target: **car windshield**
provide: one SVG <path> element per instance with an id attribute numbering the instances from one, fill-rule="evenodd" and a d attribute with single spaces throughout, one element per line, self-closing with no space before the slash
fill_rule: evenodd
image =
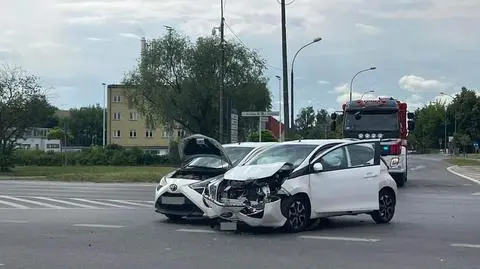
<path id="1" fill-rule="evenodd" d="M 235 165 L 239 162 L 248 154 L 255 148 L 253 147 L 240 147 L 237 146 L 233 147 L 224 147 L 224 150 L 227 155 L 230 159 L 233 165 Z"/>
<path id="2" fill-rule="evenodd" d="M 187 167 L 193 167 L 214 168 L 224 168 L 228 167 L 228 163 L 216 157 L 202 156 L 194 159 L 188 163 Z M 231 161 L 234 166 L 239 162 L 250 152 L 255 148 L 252 147 L 224 147 L 224 151 Z"/>
<path id="3" fill-rule="evenodd" d="M 356 111 L 346 112 L 345 126 L 345 130 L 356 131 L 364 131 L 368 130 L 383 131 L 397 131 L 399 128 L 398 121 L 398 117 L 396 112 L 386 113 L 374 113 L 362 111 L 360 114 L 361 118 L 356 120 L 355 115 Z"/>
<path id="4" fill-rule="evenodd" d="M 257 154 L 257 155 L 247 162 L 247 165 L 268 164 L 279 162 L 287 162 L 292 164 L 296 167 L 301 164 L 306 157 L 317 147 L 317 145 L 297 144 L 284 144 L 282 145 L 277 145 L 269 148 Z"/>

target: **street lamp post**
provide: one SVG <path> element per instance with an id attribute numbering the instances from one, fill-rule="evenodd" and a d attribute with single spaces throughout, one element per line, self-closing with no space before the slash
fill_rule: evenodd
<path id="1" fill-rule="evenodd" d="M 457 112 L 455 109 L 454 114 L 454 136 L 456 135 L 457 127 Z M 446 113 L 447 109 L 445 106 L 445 140 L 447 136 L 446 134 L 447 130 L 446 123 L 447 125 L 446 118 Z M 454 97 L 453 97 L 449 95 L 444 92 L 441 92 L 440 94 L 448 97 L 454 100 Z M 455 142 L 453 143 L 454 149 L 454 154 L 455 152 Z M 446 140 L 445 142 L 445 151 L 447 147 L 446 144 Z"/>
<path id="2" fill-rule="evenodd" d="M 303 46 L 296 52 L 292 61 L 291 72 L 291 98 L 290 102 L 291 107 L 290 124 L 289 126 L 292 127 L 294 126 L 294 66 L 295 60 L 300 51 L 306 47 L 310 45 L 318 42 L 322 40 L 322 38 L 321 37 L 317 37 L 312 41 L 308 43 Z"/>
<path id="3" fill-rule="evenodd" d="M 362 94 L 361 98 L 363 101 L 363 96 L 368 93 L 374 93 L 374 90 L 368 90 L 370 91 L 366 91 Z"/>
<path id="4" fill-rule="evenodd" d="M 351 80 L 350 85 L 350 97 L 349 99 L 351 103 L 352 100 L 352 87 L 354 79 L 361 73 L 368 71 L 374 70 L 377 68 L 375 67 L 371 67 L 366 69 L 361 70 L 355 74 Z"/>
<path id="5" fill-rule="evenodd" d="M 279 85 L 279 99 L 278 103 L 279 107 L 279 133 L 278 138 L 280 143 L 282 140 L 282 130 L 281 126 L 282 122 L 281 105 L 282 95 L 281 89 L 282 91 L 281 84 L 281 78 L 278 74 L 276 77 L 278 79 Z"/>
<path id="6" fill-rule="evenodd" d="M 106 145 L 106 118 L 106 104 L 105 106 L 106 101 L 105 98 L 106 100 L 105 94 L 106 96 L 105 90 L 106 92 L 106 83 L 102 83 L 103 87 L 103 135 L 102 133 L 103 141 L 102 139 L 103 143 L 102 144 L 104 148 Z"/>

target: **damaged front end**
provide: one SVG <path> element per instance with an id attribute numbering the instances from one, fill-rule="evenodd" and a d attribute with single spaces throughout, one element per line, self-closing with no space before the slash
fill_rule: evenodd
<path id="1" fill-rule="evenodd" d="M 290 195 L 281 186 L 290 175 L 294 168 L 290 163 L 274 163 L 274 164 L 243 166 L 234 168 L 229 171 L 221 178 L 211 181 L 205 189 L 203 194 L 205 202 L 213 208 L 216 216 L 227 220 L 244 222 L 251 226 L 282 226 L 286 220 L 281 211 L 281 199 Z"/>

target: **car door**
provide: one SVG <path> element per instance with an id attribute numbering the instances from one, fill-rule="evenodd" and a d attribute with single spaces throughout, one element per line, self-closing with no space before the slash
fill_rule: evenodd
<path id="1" fill-rule="evenodd" d="M 311 162 L 309 178 L 311 199 L 313 212 L 318 213 L 373 210 L 378 208 L 378 189 L 380 177 L 380 153 L 379 149 L 380 145 L 378 141 L 357 141 L 355 142 L 349 142 L 335 147 L 324 153 Z M 315 163 L 321 163 L 321 169 L 318 170 L 319 166 L 315 166 Z"/>

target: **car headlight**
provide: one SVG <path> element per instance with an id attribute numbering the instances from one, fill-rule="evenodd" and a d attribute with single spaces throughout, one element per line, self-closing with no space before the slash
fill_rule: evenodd
<path id="1" fill-rule="evenodd" d="M 202 189 L 207 187 L 210 182 L 210 180 L 206 180 L 198 182 L 197 182 L 190 184 L 189 185 L 190 188 L 195 189 Z"/>
<path id="2" fill-rule="evenodd" d="M 162 177 L 159 183 L 156 188 L 156 191 L 159 191 L 163 186 L 167 185 L 167 179 L 166 181 L 167 177 L 165 176 L 163 177 Z"/>
<path id="3" fill-rule="evenodd" d="M 381 139 L 382 137 L 383 139 L 383 135 L 384 134 L 381 133 L 377 134 L 377 137 Z"/>
<path id="4" fill-rule="evenodd" d="M 399 163 L 400 159 L 397 157 L 393 157 L 395 158 L 392 158 L 390 162 L 390 166 L 397 166 Z"/>
<path id="5" fill-rule="evenodd" d="M 361 139 L 365 138 L 364 137 L 364 136 L 361 132 L 359 135 L 358 133 L 358 138 Z"/>
<path id="6" fill-rule="evenodd" d="M 370 138 L 370 134 L 366 133 L 365 136 L 366 139 L 369 139 Z"/>
<path id="7" fill-rule="evenodd" d="M 372 135 L 371 133 L 371 138 L 375 139 L 376 138 L 376 134 L 374 132 Z"/>

